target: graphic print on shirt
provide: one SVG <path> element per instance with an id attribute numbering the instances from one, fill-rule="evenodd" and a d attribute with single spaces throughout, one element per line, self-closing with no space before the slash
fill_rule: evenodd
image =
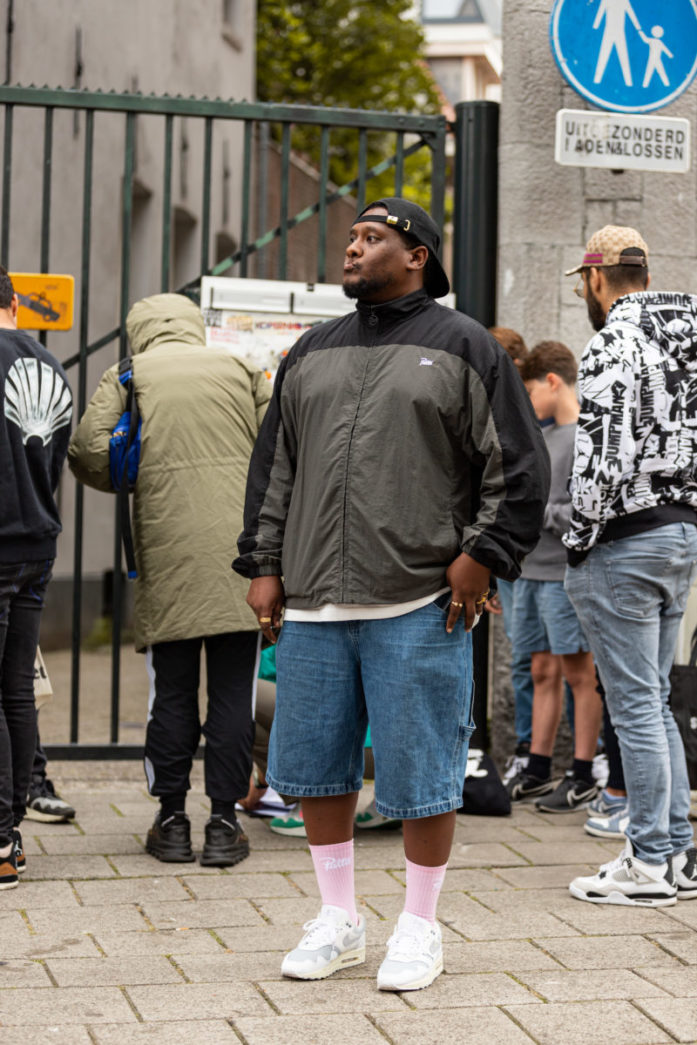
<path id="1" fill-rule="evenodd" d="M 56 430 L 70 423 L 72 415 L 72 399 L 70 389 L 60 374 L 49 365 L 33 358 L 20 358 L 14 362 L 7 375 L 5 383 L 4 415 L 21 429 L 24 445 L 33 437 L 40 437 L 44 446 L 48 444 Z"/>
<path id="2" fill-rule="evenodd" d="M 668 503 L 697 507 L 697 300 L 687 295 L 645 292 L 621 299 L 609 316 L 608 323 L 588 345 L 580 366 L 581 416 L 576 436 L 575 457 L 571 484 L 573 508 L 570 531 L 563 537 L 567 548 L 586 549 L 594 545 L 609 520 Z"/>

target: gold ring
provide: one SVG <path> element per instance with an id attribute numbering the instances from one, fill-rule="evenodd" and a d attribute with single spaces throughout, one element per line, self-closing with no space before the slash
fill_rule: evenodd
<path id="1" fill-rule="evenodd" d="M 266 624 L 271 623 L 271 617 L 259 617 L 258 620 L 260 624 Z"/>
<path id="2" fill-rule="evenodd" d="M 462 608 L 463 604 L 462 602 L 458 602 L 453 600 L 451 600 L 451 605 L 456 606 L 454 607 Z"/>

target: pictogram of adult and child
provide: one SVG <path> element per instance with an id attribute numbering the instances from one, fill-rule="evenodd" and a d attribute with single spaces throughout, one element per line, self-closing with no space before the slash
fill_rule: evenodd
<path id="1" fill-rule="evenodd" d="M 664 64 L 664 58 L 674 58 L 673 54 L 663 41 L 664 27 L 657 24 L 651 27 L 650 36 L 644 32 L 630 0 L 601 0 L 593 25 L 594 30 L 604 29 L 593 83 L 600 83 L 604 78 L 611 55 L 615 51 L 620 64 L 625 85 L 633 86 L 632 69 L 630 63 L 627 36 L 629 19 L 635 31 L 648 48 L 648 54 L 642 82 L 643 89 L 649 87 L 653 79 L 657 74 L 665 86 L 669 86 L 669 79 Z"/>

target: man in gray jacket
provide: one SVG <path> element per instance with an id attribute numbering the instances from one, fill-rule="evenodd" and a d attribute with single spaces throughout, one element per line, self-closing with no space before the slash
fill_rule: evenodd
<path id="1" fill-rule="evenodd" d="M 250 466 L 243 532 L 234 569 L 252 579 L 248 599 L 268 639 L 274 639 L 285 613 L 277 654 L 277 699 L 267 778 L 279 792 L 301 797 L 307 834 L 322 898 L 322 911 L 281 967 L 285 976 L 317 980 L 365 959 L 365 919 L 356 912 L 353 878 L 353 821 L 363 774 L 363 745 L 369 720 L 374 751 L 376 806 L 384 816 L 403 820 L 407 870 L 406 902 L 377 979 L 381 990 L 410 990 L 428 986 L 442 969 L 441 939 L 435 916 L 462 794 L 472 717 L 471 631 L 488 595 L 491 574 L 515 579 L 522 559 L 539 538 L 549 481 L 549 463 L 537 422 L 513 362 L 476 321 L 436 303 L 450 288 L 438 258 L 438 227 L 420 206 L 391 197 L 370 205 L 354 221 L 345 255 L 344 292 L 359 303 L 355 312 L 307 331 L 283 361 Z"/>

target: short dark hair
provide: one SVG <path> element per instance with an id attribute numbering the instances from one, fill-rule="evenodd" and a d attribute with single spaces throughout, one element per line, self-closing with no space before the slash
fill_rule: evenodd
<path id="1" fill-rule="evenodd" d="M 605 275 L 609 288 L 614 291 L 630 288 L 636 290 L 645 290 L 648 282 L 649 271 L 647 265 L 627 264 L 620 264 L 611 266 L 603 266 L 602 271 Z M 644 251 L 637 247 L 628 247 L 623 250 L 620 257 L 626 256 L 645 257 Z"/>
<path id="2" fill-rule="evenodd" d="M 6 269 L 0 264 L 0 309 L 8 309 L 10 305 L 15 292 L 11 279 Z"/>
<path id="3" fill-rule="evenodd" d="M 504 327 L 495 326 L 489 328 L 488 332 L 493 336 L 514 362 L 519 361 L 523 361 L 529 354 L 527 347 L 522 336 L 513 329 Z"/>
<path id="4" fill-rule="evenodd" d="M 521 379 L 525 382 L 535 380 L 543 381 L 548 373 L 557 374 L 567 385 L 572 386 L 576 383 L 578 368 L 577 362 L 571 350 L 561 342 L 550 340 L 545 340 L 537 344 L 523 362 L 520 368 Z"/>

